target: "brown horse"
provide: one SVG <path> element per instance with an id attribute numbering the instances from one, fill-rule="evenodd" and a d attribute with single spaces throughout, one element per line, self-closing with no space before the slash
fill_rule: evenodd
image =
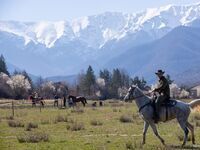
<path id="1" fill-rule="evenodd" d="M 42 107 L 44 107 L 44 102 L 45 104 L 43 97 L 34 98 L 31 94 L 30 99 L 32 102 L 32 107 L 35 106 L 35 108 L 37 103 L 41 104 Z"/>
<path id="2" fill-rule="evenodd" d="M 72 99 L 73 105 L 76 105 L 77 102 L 82 102 L 82 103 L 85 108 L 85 104 L 87 104 L 87 102 L 86 98 L 81 96 L 77 97 L 70 95 L 68 96 L 68 100 Z"/>

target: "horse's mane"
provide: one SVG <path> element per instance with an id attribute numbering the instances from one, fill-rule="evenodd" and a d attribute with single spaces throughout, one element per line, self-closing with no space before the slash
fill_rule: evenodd
<path id="1" fill-rule="evenodd" d="M 153 99 L 151 97 L 147 95 L 138 87 L 135 88 L 142 93 L 142 96 L 150 100 Z"/>
<path id="2" fill-rule="evenodd" d="M 73 98 L 77 98 L 75 96 L 71 95 L 70 96 L 69 94 L 68 99 Z"/>

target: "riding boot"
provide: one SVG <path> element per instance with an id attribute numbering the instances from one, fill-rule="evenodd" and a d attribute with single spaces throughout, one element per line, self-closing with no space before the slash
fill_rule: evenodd
<path id="1" fill-rule="evenodd" d="M 155 113 L 154 116 L 155 114 L 154 119 L 154 123 L 158 123 L 159 117 L 158 111 L 156 110 L 155 109 Z"/>

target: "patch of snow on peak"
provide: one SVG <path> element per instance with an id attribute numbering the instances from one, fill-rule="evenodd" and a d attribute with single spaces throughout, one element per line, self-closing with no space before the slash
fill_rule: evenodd
<path id="1" fill-rule="evenodd" d="M 59 21 L 61 22 L 52 22 L 54 23 L 48 22 L 39 22 L 39 23 L 35 25 L 34 29 L 35 35 L 36 33 L 36 37 L 38 41 L 38 42 L 46 45 L 46 47 L 50 48 L 54 46 L 55 41 L 59 39 L 63 34 L 65 29 L 65 22 L 63 21 Z"/>

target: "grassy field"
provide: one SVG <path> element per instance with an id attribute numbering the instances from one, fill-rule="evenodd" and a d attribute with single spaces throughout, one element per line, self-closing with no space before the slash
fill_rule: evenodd
<path id="1" fill-rule="evenodd" d="M 142 136 L 143 122 L 138 113 L 135 103 L 125 103 L 121 102 L 117 103 L 111 103 L 107 102 L 105 106 L 93 108 L 90 106 L 83 108 L 81 105 L 74 109 L 70 108 L 64 109 L 49 107 L 45 108 L 40 112 L 40 108 L 16 108 L 14 117 L 13 119 L 11 109 L 7 108 L 0 108 L 0 150 L 25 150 L 33 149 L 40 150 L 84 150 L 114 150 L 137 149 L 181 149 L 180 145 L 182 144 L 183 133 L 175 120 L 165 123 L 158 124 L 158 128 L 160 135 L 166 140 L 167 147 L 163 147 L 157 138 L 153 134 L 152 130 L 150 128 L 147 134 L 146 145 L 142 146 L 141 144 Z M 190 117 L 190 121 L 195 127 L 196 146 L 191 145 L 190 137 L 185 149 L 200 149 L 200 112 L 193 112 Z"/>

